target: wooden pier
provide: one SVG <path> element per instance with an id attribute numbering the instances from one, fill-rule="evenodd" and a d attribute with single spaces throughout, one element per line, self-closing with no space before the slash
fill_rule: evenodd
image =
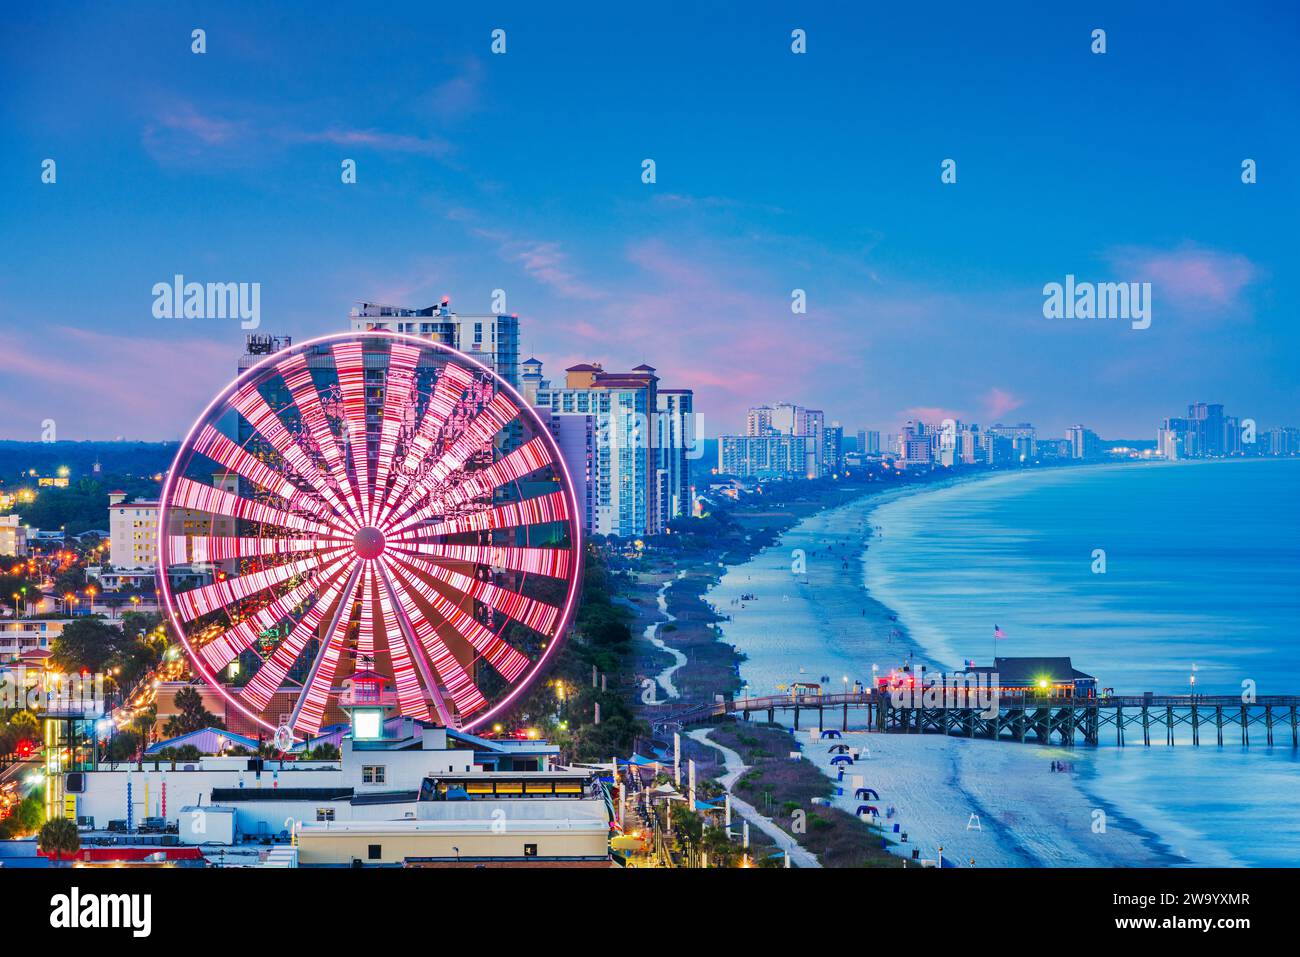
<path id="1" fill-rule="evenodd" d="M 885 733 L 935 733 L 974 738 L 1070 746 L 1100 744 L 1104 738 L 1118 745 L 1163 743 L 1171 747 L 1178 743 L 1178 728 L 1190 732 L 1190 744 L 1291 746 L 1300 749 L 1300 695 L 1264 696 L 1246 702 L 1239 696 L 1180 695 L 1105 696 L 1101 697 L 1001 696 L 990 708 L 930 706 L 900 707 L 893 696 L 882 692 L 866 691 L 826 695 L 790 694 L 729 699 L 668 716 L 655 723 L 667 729 L 707 721 L 729 714 L 751 721 L 756 713 L 773 722 L 778 712 L 792 716 L 794 728 L 811 721 L 814 728 L 849 730 L 849 713 L 852 708 L 860 729 Z"/>

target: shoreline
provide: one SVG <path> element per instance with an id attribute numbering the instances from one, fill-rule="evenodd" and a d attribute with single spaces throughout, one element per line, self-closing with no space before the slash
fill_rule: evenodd
<path id="1" fill-rule="evenodd" d="M 1168 866 L 1188 863 L 1168 843 L 1096 795 L 1095 773 L 1085 779 L 1072 774 L 1050 774 L 1050 761 L 1078 758 L 1070 749 L 1021 746 L 939 737 L 849 733 L 878 752 L 869 772 L 885 804 L 893 804 L 909 832 L 910 846 L 942 844 L 965 864 L 974 857 L 977 866 Z M 872 516 L 876 509 L 905 497 L 997 477 L 986 473 L 860 497 L 843 505 L 818 511 L 785 531 L 747 562 L 729 568 L 705 599 L 729 620 L 721 621 L 722 640 L 731 640 L 742 655 L 741 674 L 760 694 L 772 691 L 783 671 L 785 680 L 794 680 L 789 644 L 822 662 L 838 658 L 859 672 L 843 671 L 838 677 L 867 681 L 862 655 L 894 656 L 879 663 L 884 671 L 909 655 L 914 663 L 938 664 L 930 648 L 917 648 L 902 617 L 872 594 L 866 584 L 869 547 L 876 537 Z M 811 641 L 786 640 L 781 655 L 768 655 L 770 643 L 753 634 L 751 611 L 762 615 L 779 602 L 786 611 L 792 600 L 812 614 L 802 620 Z M 838 774 L 829 767 L 829 745 L 796 734 L 800 747 L 834 786 Z M 798 546 L 806 552 L 806 574 L 801 581 L 772 581 L 772 574 Z M 800 664 L 800 677 L 814 682 L 829 676 L 829 691 L 839 690 L 830 664 L 812 668 Z M 858 804 L 848 787 L 835 804 L 852 814 Z M 1105 840 L 1090 840 L 1098 811 L 1106 822 Z M 899 845 L 894 851 L 907 857 L 909 845 Z M 854 539 L 861 547 L 845 552 Z M 887 755 L 888 768 L 878 760 Z"/>

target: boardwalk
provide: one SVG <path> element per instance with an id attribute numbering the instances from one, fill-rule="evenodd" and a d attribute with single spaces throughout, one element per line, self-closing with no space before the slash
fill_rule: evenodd
<path id="1" fill-rule="evenodd" d="M 1163 738 L 1164 745 L 1176 745 L 1180 727 L 1190 734 L 1191 744 L 1287 745 L 1300 749 L 1300 695 L 1262 696 L 1246 702 L 1239 696 L 1177 695 L 1112 696 L 1088 698 L 1020 696 L 1001 696 L 991 708 L 927 706 L 900 707 L 888 693 L 866 691 L 823 695 L 776 695 L 730 699 L 676 713 L 657 722 L 664 729 L 684 727 L 730 714 L 751 720 L 754 714 L 764 714 L 771 723 L 778 712 L 792 717 L 796 730 L 802 721 L 814 720 L 814 727 L 848 729 L 851 709 L 868 731 L 896 733 L 936 733 L 976 738 L 1072 746 L 1079 744 L 1097 745 L 1105 738 L 1120 746 L 1139 743 L 1147 746 Z"/>

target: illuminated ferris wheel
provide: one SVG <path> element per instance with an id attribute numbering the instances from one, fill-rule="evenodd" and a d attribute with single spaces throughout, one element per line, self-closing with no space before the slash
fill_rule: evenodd
<path id="1" fill-rule="evenodd" d="M 486 366 L 437 342 L 386 333 L 349 333 L 318 338 L 274 353 L 247 370 L 217 396 L 189 432 L 163 485 L 159 523 L 159 583 L 167 613 L 197 673 L 237 710 L 280 736 L 308 737 L 338 718 L 341 689 L 354 673 L 377 673 L 383 680 L 384 703 L 400 714 L 468 730 L 489 720 L 530 684 L 562 639 L 574 612 L 581 569 L 581 532 L 573 485 L 551 433 L 516 391 Z"/>

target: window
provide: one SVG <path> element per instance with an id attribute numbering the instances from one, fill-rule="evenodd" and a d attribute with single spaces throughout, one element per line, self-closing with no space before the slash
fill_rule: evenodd
<path id="1" fill-rule="evenodd" d="M 362 782 L 365 784 L 382 784 L 386 782 L 385 766 L 362 766 Z"/>
<path id="2" fill-rule="evenodd" d="M 335 820 L 335 808 L 316 808 L 316 822 L 331 822 Z"/>
<path id="3" fill-rule="evenodd" d="M 380 845 L 372 844 L 368 846 L 368 860 L 382 860 L 382 846 Z"/>

